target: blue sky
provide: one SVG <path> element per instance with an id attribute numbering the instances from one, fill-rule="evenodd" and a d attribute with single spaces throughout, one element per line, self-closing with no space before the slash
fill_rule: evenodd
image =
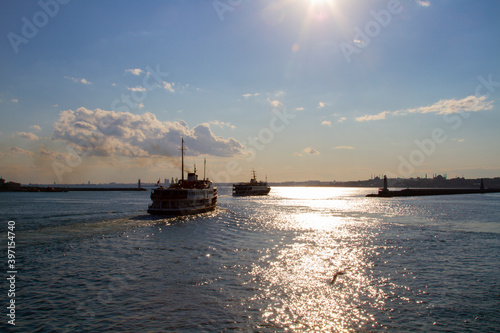
<path id="1" fill-rule="evenodd" d="M 1 3 L 0 42 L 0 177 L 25 183 L 135 182 L 139 178 L 148 181 L 179 176 L 179 146 L 181 136 L 187 141 L 187 164 L 201 166 L 206 156 L 211 178 L 217 181 L 239 181 L 249 179 L 252 168 L 271 181 L 298 180 L 353 180 L 384 174 L 396 177 L 414 177 L 437 173 L 469 177 L 500 177 L 499 113 L 500 71 L 499 58 L 500 5 L 495 1 L 354 1 L 350 0 L 202 1 L 113 1 L 43 0 L 39 1 L 5 1 Z"/>

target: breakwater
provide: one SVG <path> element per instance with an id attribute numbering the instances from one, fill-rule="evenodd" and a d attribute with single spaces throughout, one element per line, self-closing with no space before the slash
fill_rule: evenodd
<path id="1" fill-rule="evenodd" d="M 147 191 L 147 188 L 130 187 L 132 188 L 122 187 L 62 187 L 51 187 L 29 186 L 16 186 L 18 187 L 5 188 L 1 188 L 0 192 L 58 192 L 81 191 Z"/>
<path id="2" fill-rule="evenodd" d="M 446 195 L 466 194 L 487 193 L 499 193 L 500 189 L 471 189 L 473 188 L 465 189 L 411 189 L 410 188 L 397 191 L 384 189 L 379 190 L 377 194 L 368 194 L 367 197 L 397 197 L 420 196 Z"/>

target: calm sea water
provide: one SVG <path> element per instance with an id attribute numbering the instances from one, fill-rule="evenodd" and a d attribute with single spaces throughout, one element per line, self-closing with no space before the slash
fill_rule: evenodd
<path id="1" fill-rule="evenodd" d="M 16 221 L 16 327 L 7 325 L 8 283 L 2 278 L 2 319 L 0 330 L 24 332 L 115 331 L 144 332 L 241 331 L 245 332 L 306 331 L 398 332 L 403 331 L 500 332 L 500 194 L 398 198 L 364 198 L 375 189 L 274 187 L 268 197 L 232 197 L 228 186 L 219 189 L 219 206 L 216 211 L 195 216 L 174 218 L 155 218 L 147 215 L 150 192 L 0 193 L 1 228 L 4 277 L 7 277 L 7 221 Z M 344 271 L 333 284 L 328 283 L 337 271 Z"/>

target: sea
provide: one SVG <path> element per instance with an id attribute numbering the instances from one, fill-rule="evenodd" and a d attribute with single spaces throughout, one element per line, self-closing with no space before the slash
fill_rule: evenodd
<path id="1" fill-rule="evenodd" d="M 150 192 L 0 193 L 1 245 L 3 275 L 0 292 L 2 303 L 0 332 L 352 332 L 500 332 L 500 194 L 481 194 L 396 198 L 366 198 L 366 194 L 377 192 L 372 188 L 299 187 L 273 187 L 269 195 L 261 197 L 231 197 L 231 187 L 219 185 L 219 203 L 216 211 L 185 217 L 160 217 L 147 214 Z"/>

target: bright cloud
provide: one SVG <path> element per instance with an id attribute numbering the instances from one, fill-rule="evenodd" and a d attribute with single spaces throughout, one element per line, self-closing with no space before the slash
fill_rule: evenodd
<path id="1" fill-rule="evenodd" d="M 41 127 L 38 125 L 33 125 L 29 127 L 36 131 L 41 131 Z"/>
<path id="2" fill-rule="evenodd" d="M 90 110 L 82 107 L 74 111 L 72 110 L 62 111 L 59 118 L 54 126 L 53 140 L 61 140 L 66 142 L 82 153 L 99 156 L 116 156 L 145 157 L 154 155 L 165 156 L 176 155 L 182 136 L 188 149 L 186 154 L 193 155 L 205 154 L 226 157 L 242 153 L 245 147 L 239 142 L 232 138 L 225 139 L 214 135 L 211 130 L 209 124 L 200 124 L 190 129 L 185 121 L 167 122 L 160 122 L 153 113 L 146 113 L 139 115 L 126 112 L 117 112 L 98 109 Z"/>
<path id="3" fill-rule="evenodd" d="M 124 71 L 127 72 L 128 72 L 132 74 L 137 76 L 143 73 L 144 71 L 138 68 L 134 69 L 128 69 Z"/>
<path id="4" fill-rule="evenodd" d="M 337 122 L 342 123 L 347 119 L 346 117 L 342 117 L 338 119 Z"/>
<path id="5" fill-rule="evenodd" d="M 164 89 L 173 93 L 175 92 L 175 91 L 173 87 L 174 87 L 175 83 L 171 83 L 164 81 L 162 83 L 163 90 Z"/>
<path id="6" fill-rule="evenodd" d="M 441 100 L 431 105 L 422 107 L 393 111 L 384 111 L 374 115 L 367 115 L 355 118 L 360 122 L 364 121 L 381 120 L 386 119 L 387 115 L 401 116 L 413 113 L 418 113 L 422 114 L 433 113 L 441 115 L 465 112 L 475 112 L 487 110 L 491 110 L 493 107 L 493 101 L 488 101 L 486 96 L 477 97 L 477 96 L 472 95 L 459 100 L 455 99 Z"/>
<path id="7" fill-rule="evenodd" d="M 318 105 L 318 109 L 324 108 L 326 105 L 324 102 L 319 102 Z"/>
<path id="8" fill-rule="evenodd" d="M 30 132 L 17 132 L 16 134 L 20 137 L 26 139 L 35 141 L 40 139 L 39 138 L 37 135 L 36 135 Z"/>
<path id="9" fill-rule="evenodd" d="M 302 111 L 305 109 L 302 107 L 299 107 L 295 108 L 295 111 Z"/>
<path id="10" fill-rule="evenodd" d="M 332 126 L 331 121 L 328 121 L 326 120 L 321 123 L 322 126 L 326 126 L 330 127 Z"/>

